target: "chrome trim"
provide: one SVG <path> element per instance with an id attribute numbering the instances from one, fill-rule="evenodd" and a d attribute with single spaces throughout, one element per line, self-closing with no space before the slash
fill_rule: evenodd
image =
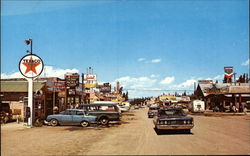
<path id="1" fill-rule="evenodd" d="M 157 123 L 156 128 L 159 129 L 191 129 L 195 126 L 193 125 L 158 125 Z"/>

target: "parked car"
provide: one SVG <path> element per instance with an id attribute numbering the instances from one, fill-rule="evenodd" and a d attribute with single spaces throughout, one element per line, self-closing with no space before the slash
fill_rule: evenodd
<path id="1" fill-rule="evenodd" d="M 160 108 L 161 107 L 155 106 L 150 106 L 148 112 L 148 118 L 153 118 L 156 114 L 157 116 L 158 111 Z"/>
<path id="2" fill-rule="evenodd" d="M 101 123 L 102 125 L 106 125 L 110 122 L 108 121 L 119 121 L 121 117 L 121 111 L 118 107 L 117 104 L 105 102 L 104 103 L 92 104 L 81 104 L 80 107 L 81 107 L 86 111 L 87 111 L 89 115 L 92 115 L 97 117 L 97 121 Z"/>
<path id="3" fill-rule="evenodd" d="M 88 115 L 86 111 L 78 109 L 68 109 L 64 111 L 63 111 L 58 114 L 50 115 L 46 118 L 45 123 L 53 126 L 62 125 L 80 125 L 84 127 L 86 127 L 90 125 L 91 124 L 95 124 L 97 123 L 97 119 L 96 116 L 94 116 Z"/>
<path id="4" fill-rule="evenodd" d="M 183 112 L 182 108 L 166 108 L 164 109 L 159 109 L 158 112 L 157 117 L 156 115 L 153 121 L 156 130 L 162 130 L 160 129 L 167 130 L 175 130 L 180 129 L 185 130 L 189 132 L 194 126 L 193 118 L 188 116 Z"/>

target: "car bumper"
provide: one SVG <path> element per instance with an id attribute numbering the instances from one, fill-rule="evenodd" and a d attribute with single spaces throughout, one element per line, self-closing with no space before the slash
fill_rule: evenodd
<path id="1" fill-rule="evenodd" d="M 193 125 L 156 125 L 156 128 L 159 129 L 171 130 L 172 129 L 191 129 L 195 126 Z"/>

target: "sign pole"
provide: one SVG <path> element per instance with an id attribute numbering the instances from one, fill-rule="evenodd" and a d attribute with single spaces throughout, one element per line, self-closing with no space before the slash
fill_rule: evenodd
<path id="1" fill-rule="evenodd" d="M 27 52 L 31 53 L 27 55 L 26 55 L 20 60 L 19 65 L 19 70 L 21 74 L 25 77 L 28 82 L 28 107 L 29 109 L 26 108 L 26 118 L 28 118 L 28 123 L 27 125 L 31 127 L 33 126 L 34 117 L 35 117 L 33 101 L 33 79 L 40 75 L 42 73 L 44 66 L 42 59 L 38 56 L 32 53 L 32 39 L 25 40 L 25 42 L 28 46 L 30 43 L 30 51 L 28 50 Z"/>
<path id="2" fill-rule="evenodd" d="M 33 116 L 34 114 L 33 111 L 34 113 L 33 108 L 33 79 L 31 78 L 26 79 L 28 80 L 28 106 L 30 109 L 30 117 L 28 119 L 28 126 L 31 126 L 32 128 L 33 124 Z"/>

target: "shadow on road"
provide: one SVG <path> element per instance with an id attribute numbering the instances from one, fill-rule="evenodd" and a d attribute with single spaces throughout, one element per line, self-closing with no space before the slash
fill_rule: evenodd
<path id="1" fill-rule="evenodd" d="M 158 130 L 154 128 L 155 133 L 158 135 L 193 135 L 193 133 L 189 132 L 191 131 L 185 130 L 159 130 L 158 128 Z"/>

